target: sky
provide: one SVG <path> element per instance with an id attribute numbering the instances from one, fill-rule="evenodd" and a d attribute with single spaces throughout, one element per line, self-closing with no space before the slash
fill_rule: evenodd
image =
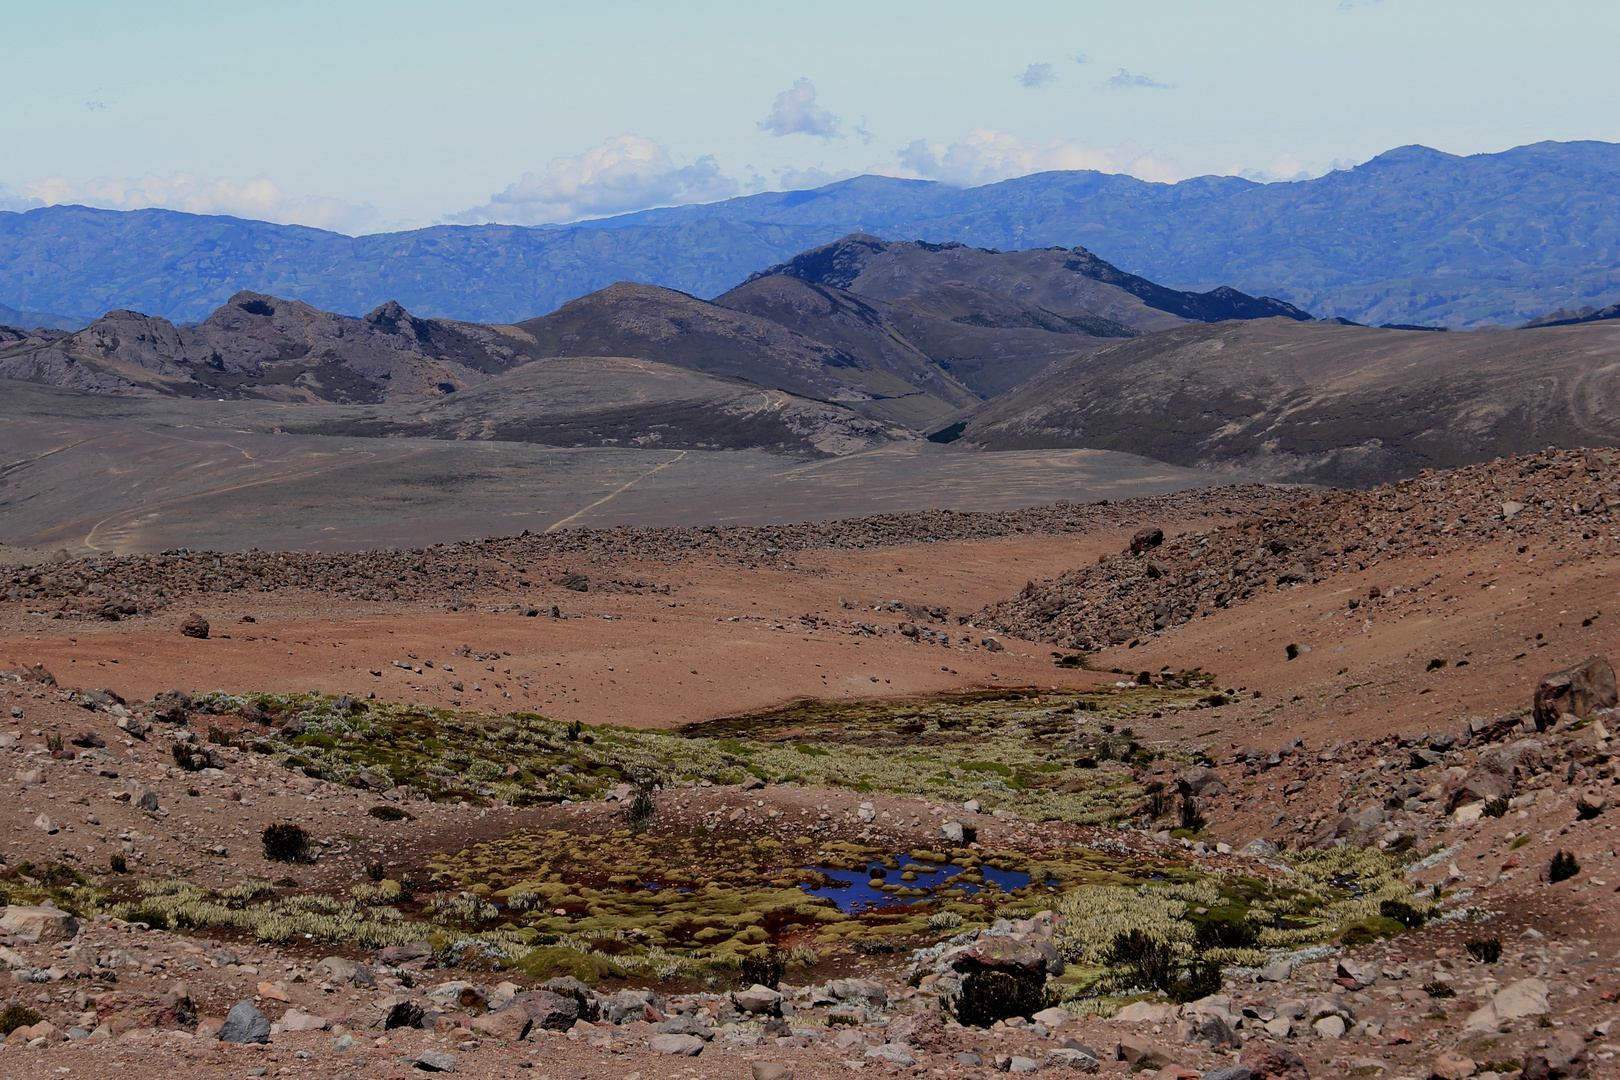
<path id="1" fill-rule="evenodd" d="M 1620 140 L 1620 69 L 1610 54 L 1620 31 L 1620 4 L 1606 0 L 1144 0 L 975 3 L 823 0 L 819 4 L 457 1 L 99 2 L 0 0 L 0 24 L 12 45 L 0 70 L 0 211 L 71 202 L 125 210 L 153 206 L 309 225 L 354 234 L 454 223 L 548 223 L 825 183 L 868 172 L 972 186 L 1044 170 L 1090 168 L 1167 182 L 1215 172 L 1283 182 L 1350 166 L 1411 142 L 1458 154 L 1494 152 L 1537 140 Z"/>

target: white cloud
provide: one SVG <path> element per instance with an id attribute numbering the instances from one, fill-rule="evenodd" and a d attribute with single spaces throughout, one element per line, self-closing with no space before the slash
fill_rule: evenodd
<path id="1" fill-rule="evenodd" d="M 629 134 L 613 137 L 577 156 L 552 158 L 543 174 L 525 173 L 519 181 L 492 196 L 489 204 L 446 218 L 460 223 L 497 222 L 520 224 L 562 223 L 656 207 L 718 200 L 731 197 L 740 190 L 736 181 L 722 174 L 713 156 L 701 157 L 689 165 L 677 166 L 666 148 L 648 138 Z"/>
<path id="2" fill-rule="evenodd" d="M 222 215 L 287 224 L 297 224 L 353 234 L 375 221 L 378 212 L 370 205 L 359 206 L 336 198 L 313 196 L 288 196 L 269 178 L 259 177 L 240 184 L 222 177 L 208 182 L 185 172 L 167 177 L 150 175 L 137 179 L 98 179 L 82 183 L 57 177 L 10 187 L 0 185 L 0 209 L 25 210 L 48 205 L 81 205 L 118 210 L 163 208 L 205 215 Z"/>
<path id="3" fill-rule="evenodd" d="M 1056 80 L 1052 64 L 1048 63 L 1031 63 L 1018 78 L 1023 87 L 1040 88 Z"/>
<path id="4" fill-rule="evenodd" d="M 899 153 L 896 166 L 885 171 L 966 187 L 977 186 L 1043 171 L 1084 170 L 1129 174 L 1145 180 L 1171 182 L 1184 176 L 1175 163 L 1129 145 L 1117 147 L 1094 147 L 1076 140 L 1063 140 L 1045 144 L 1030 143 L 1012 135 L 988 129 L 974 129 L 963 142 L 945 145 L 916 140 Z"/>
<path id="5" fill-rule="evenodd" d="M 795 81 L 791 89 L 784 91 L 778 95 L 771 113 L 766 119 L 759 122 L 759 128 L 779 137 L 797 133 L 807 134 L 830 139 L 838 136 L 839 118 L 816 104 L 816 91 L 809 79 L 801 78 Z"/>
<path id="6" fill-rule="evenodd" d="M 1106 80 L 1104 86 L 1115 89 L 1144 88 L 1169 88 L 1169 84 L 1159 82 L 1146 75 L 1134 75 L 1124 68 L 1120 68 L 1117 73 Z"/>
<path id="7" fill-rule="evenodd" d="M 1283 154 L 1268 165 L 1257 167 L 1243 167 L 1233 166 L 1227 170 L 1229 174 L 1262 183 L 1306 180 L 1322 174 L 1320 170 L 1309 170 L 1298 156 L 1291 154 Z"/>

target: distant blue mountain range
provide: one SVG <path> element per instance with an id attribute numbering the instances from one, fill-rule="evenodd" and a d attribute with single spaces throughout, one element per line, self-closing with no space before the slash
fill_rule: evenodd
<path id="1" fill-rule="evenodd" d="M 128 308 L 181 321 L 198 321 L 241 288 L 294 298 L 328 310 L 357 315 L 393 299 L 419 315 L 508 323 L 548 312 L 570 299 L 621 280 L 658 284 L 710 299 L 765 267 L 853 232 L 1004 249 L 1083 246 L 1125 270 L 1178 289 L 1207 290 L 1221 285 L 1284 299 L 1323 318 L 1454 326 L 1523 322 L 1557 308 L 1602 307 L 1620 297 L 1620 145 L 1598 142 L 1544 143 L 1462 158 L 1414 145 L 1393 150 L 1355 168 L 1304 182 L 1260 184 L 1233 177 L 1202 177 L 1167 185 L 1089 171 L 1043 173 L 971 189 L 869 175 L 807 191 L 760 194 L 709 204 L 647 211 L 570 226 L 440 226 L 353 238 L 309 228 L 154 210 L 122 212 L 63 206 L 0 215 L 0 304 L 89 319 L 113 308 Z"/>

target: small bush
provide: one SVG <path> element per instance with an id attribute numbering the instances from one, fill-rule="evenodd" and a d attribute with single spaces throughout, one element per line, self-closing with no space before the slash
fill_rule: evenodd
<path id="1" fill-rule="evenodd" d="M 1447 662 L 1445 659 L 1437 658 L 1429 661 L 1426 667 L 1426 671 L 1432 671 L 1441 669 L 1447 666 Z"/>
<path id="2" fill-rule="evenodd" d="M 1171 1000 L 1178 1003 L 1185 1003 L 1195 1001 L 1220 991 L 1222 987 L 1222 976 L 1220 966 L 1207 962 L 1193 965 L 1182 975 L 1171 982 L 1165 991 Z"/>
<path id="3" fill-rule="evenodd" d="M 1196 941 L 1199 949 L 1224 948 L 1252 948 L 1258 943 L 1259 928 L 1253 923 L 1245 919 L 1213 918 L 1196 925 Z"/>
<path id="4" fill-rule="evenodd" d="M 48 751 L 55 753 L 64 750 L 64 742 L 60 732 L 53 732 L 46 738 L 46 744 Z"/>
<path id="5" fill-rule="evenodd" d="M 645 828 L 656 820 L 656 806 L 652 793 L 647 787 L 638 788 L 628 805 L 626 812 L 626 817 L 632 827 Z"/>
<path id="6" fill-rule="evenodd" d="M 109 862 L 109 866 L 112 873 L 119 874 L 124 874 L 128 872 L 126 857 L 120 854 L 115 854 L 110 857 Z"/>
<path id="7" fill-rule="evenodd" d="M 1550 863 L 1548 874 L 1550 882 L 1555 883 L 1569 879 L 1579 874 L 1580 866 L 1574 854 L 1560 849 L 1553 857 Z"/>
<path id="8" fill-rule="evenodd" d="M 777 987 L 785 969 L 785 961 L 779 950 L 773 947 L 767 947 L 763 955 L 744 957 L 741 963 L 739 978 L 739 984 L 743 989 L 755 985 L 763 985 L 773 989 Z"/>
<path id="9" fill-rule="evenodd" d="M 368 864 L 366 871 L 368 879 L 373 882 L 380 882 L 386 878 L 386 871 L 384 867 L 381 863 Z"/>
<path id="10" fill-rule="evenodd" d="M 34 1010 L 20 1005 L 13 1005 L 0 1012 L 0 1034 L 7 1035 L 19 1027 L 30 1026 L 39 1023 L 42 1018 L 40 1014 Z"/>
<path id="11" fill-rule="evenodd" d="M 1509 801 L 1505 798 L 1497 798 L 1486 802 L 1482 812 L 1485 817 L 1499 818 L 1504 817 L 1509 808 Z"/>
<path id="12" fill-rule="evenodd" d="M 288 823 L 269 826 L 261 834 L 265 858 L 271 861 L 290 863 L 309 863 L 315 861 L 311 848 L 309 834 L 300 826 Z"/>
<path id="13" fill-rule="evenodd" d="M 566 730 L 566 736 L 569 741 L 578 741 L 583 727 L 582 721 L 575 720 L 568 724 Z"/>
<path id="14" fill-rule="evenodd" d="M 1420 988 L 1433 999 L 1448 999 L 1456 997 L 1456 991 L 1450 984 L 1440 980 L 1433 980 Z"/>
<path id="15" fill-rule="evenodd" d="M 413 819 L 409 813 L 397 807 L 386 804 L 379 804 L 368 809 L 367 814 L 379 820 L 390 822 Z"/>
<path id="16" fill-rule="evenodd" d="M 896 948 L 893 943 L 882 939 L 864 938 L 853 941 L 853 946 L 856 951 L 866 956 L 887 955 L 895 952 Z"/>
<path id="17" fill-rule="evenodd" d="M 1169 986 L 1174 968 L 1172 948 L 1169 943 L 1152 937 L 1141 930 L 1134 929 L 1117 935 L 1104 954 L 1104 959 L 1109 965 L 1128 969 L 1137 987 L 1164 990 Z"/>
<path id="18" fill-rule="evenodd" d="M 1394 920 L 1408 929 L 1414 929 L 1422 925 L 1427 921 L 1428 913 L 1403 900 L 1387 899 L 1380 902 L 1379 913 L 1381 917 Z"/>
<path id="19" fill-rule="evenodd" d="M 1514 839 L 1510 845 L 1509 850 L 1516 850 L 1528 844 L 1531 840 L 1531 836 L 1527 833 Z"/>
<path id="20" fill-rule="evenodd" d="M 953 930 L 961 926 L 965 919 L 955 911 L 944 911 L 933 914 L 929 919 L 930 928 L 936 930 Z"/>
<path id="21" fill-rule="evenodd" d="M 1469 954 L 1482 963 L 1493 964 L 1499 960 L 1502 952 L 1502 940 L 1498 937 L 1472 939 L 1465 942 L 1465 947 Z"/>
<path id="22" fill-rule="evenodd" d="M 1048 1006 L 1049 1000 L 1043 981 L 1033 977 L 1017 977 L 1000 971 L 984 970 L 968 974 L 962 981 L 961 989 L 954 999 L 952 1010 L 958 1022 L 966 1026 L 988 1028 L 998 1021 L 1018 1017 L 1029 1017 Z"/>
<path id="23" fill-rule="evenodd" d="M 207 728 L 206 739 L 208 743 L 223 746 L 233 746 L 234 744 L 230 734 L 217 726 L 211 725 Z"/>
<path id="24" fill-rule="evenodd" d="M 1198 800 L 1194 798 L 1184 798 L 1181 803 L 1180 812 L 1181 828 L 1185 829 L 1194 834 L 1201 832 L 1207 826 L 1207 821 L 1201 813 Z"/>

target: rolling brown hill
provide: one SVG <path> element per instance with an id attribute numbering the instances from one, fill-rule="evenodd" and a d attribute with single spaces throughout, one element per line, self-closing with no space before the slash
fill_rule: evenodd
<path id="1" fill-rule="evenodd" d="M 1270 319 L 1187 326 L 1121 343 L 1065 363 L 1029 384 L 980 408 L 958 431 L 967 444 L 987 449 L 1087 448 L 1124 449 L 1170 463 L 1324 484 L 1364 486 L 1414 474 L 1423 468 L 1456 466 L 1546 447 L 1603 446 L 1620 443 L 1620 325 L 1610 322 L 1527 330 L 1439 334 Z"/>
<path id="2" fill-rule="evenodd" d="M 919 427 L 980 399 L 900 338 L 881 330 L 881 316 L 861 302 L 800 291 L 822 309 L 795 321 L 818 332 L 815 337 L 771 319 L 662 288 L 622 282 L 569 303 L 546 316 L 517 325 L 535 340 L 541 356 L 631 356 L 748 381 L 802 396 L 836 402 L 871 416 Z"/>

